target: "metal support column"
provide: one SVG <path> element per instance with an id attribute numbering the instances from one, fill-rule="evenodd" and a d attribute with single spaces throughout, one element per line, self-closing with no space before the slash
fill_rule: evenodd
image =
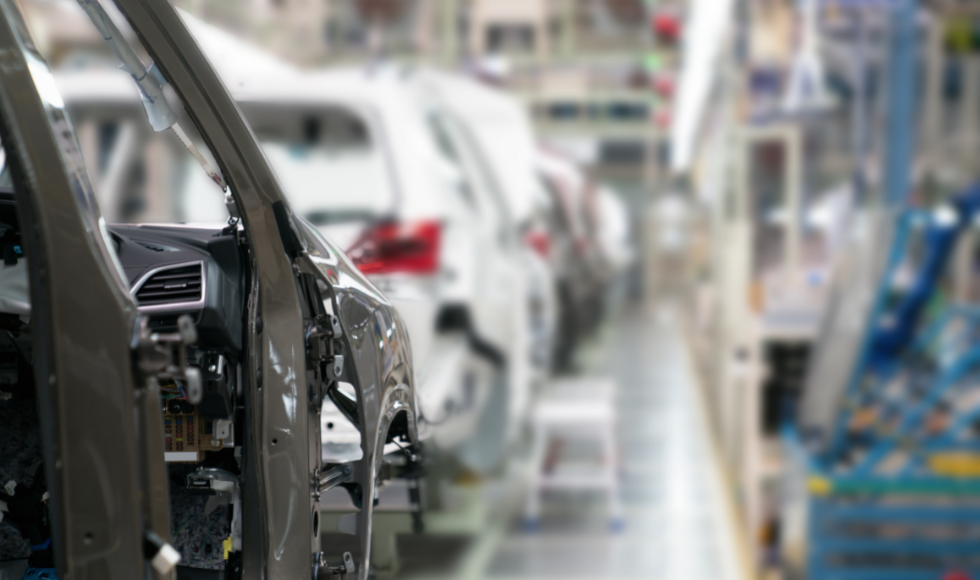
<path id="1" fill-rule="evenodd" d="M 887 137 L 885 149 L 883 173 L 884 178 L 883 203 L 892 208 L 902 207 L 910 194 L 911 172 L 914 162 L 915 124 L 912 120 L 916 118 L 917 74 L 917 35 L 916 24 L 917 4 L 916 0 L 897 0 L 891 8 L 890 16 L 889 53 L 891 57 L 889 63 L 887 92 L 889 100 L 886 115 L 885 129 Z"/>

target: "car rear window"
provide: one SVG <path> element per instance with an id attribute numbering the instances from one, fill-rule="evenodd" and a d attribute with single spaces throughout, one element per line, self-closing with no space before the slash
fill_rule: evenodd
<path id="1" fill-rule="evenodd" d="M 283 105 L 245 106 L 244 110 L 294 210 L 315 225 L 326 225 L 369 218 L 389 211 L 394 204 L 394 192 L 385 153 L 373 138 L 367 123 L 352 112 L 337 108 L 305 109 Z"/>

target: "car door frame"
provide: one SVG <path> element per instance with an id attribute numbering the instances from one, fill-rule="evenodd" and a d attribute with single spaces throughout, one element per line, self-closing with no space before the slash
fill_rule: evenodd
<path id="1" fill-rule="evenodd" d="M 280 203 L 289 215 L 283 193 L 251 131 L 231 97 L 173 6 L 166 0 L 119 0 L 115 3 L 160 71 L 175 91 L 223 173 L 243 223 L 249 249 L 251 279 L 246 281 L 249 297 L 246 318 L 246 364 L 244 368 L 245 421 L 252 427 L 243 446 L 242 533 L 242 578 L 296 578 L 309 576 L 320 550 L 318 534 L 314 534 L 314 520 L 318 518 L 318 499 L 310 491 L 320 465 L 319 412 L 309 402 L 304 317 L 304 300 L 286 241 L 292 226 L 278 221 L 273 207 Z"/>
<path id="2" fill-rule="evenodd" d="M 28 264 L 33 340 L 33 360 L 55 559 L 61 577 L 123 579 L 148 576 L 144 550 L 145 530 L 153 530 L 163 539 L 169 536 L 166 478 L 156 478 L 163 470 L 162 420 L 148 384 L 138 382 L 135 351 L 139 317 L 93 196 L 75 138 L 47 66 L 37 50 L 20 10 L 13 0 L 0 0 L 0 131 L 14 183 L 15 197 Z"/>
<path id="3" fill-rule="evenodd" d="M 311 261 L 309 237 L 291 211 L 287 199 L 244 116 L 174 8 L 167 0 L 115 0 L 115 3 L 181 101 L 223 173 L 244 226 L 253 265 L 247 320 L 248 364 L 244 366 L 246 421 L 255 428 L 243 451 L 244 470 L 242 559 L 243 579 L 308 577 L 319 564 L 320 539 L 314 531 L 319 517 L 319 493 L 311 493 L 321 472 L 319 406 L 309 387 L 313 370 L 307 363 L 308 298 L 301 276 L 314 275 L 324 286 L 321 291 L 332 312 L 341 314 L 344 345 L 353 363 L 344 375 L 355 386 L 362 428 L 373 426 L 379 431 L 361 432 L 370 448 L 354 471 L 354 483 L 373 489 L 380 457 L 378 446 L 399 414 L 406 413 L 408 439 L 415 438 L 416 404 L 409 343 L 399 319 L 388 326 L 384 340 L 374 334 L 384 326 L 378 320 L 384 299 L 351 310 L 339 299 L 343 285 L 364 285 L 378 292 L 342 257 L 344 275 L 337 276 Z M 357 521 L 363 551 L 357 577 L 367 578 L 372 502 L 366 500 Z"/>

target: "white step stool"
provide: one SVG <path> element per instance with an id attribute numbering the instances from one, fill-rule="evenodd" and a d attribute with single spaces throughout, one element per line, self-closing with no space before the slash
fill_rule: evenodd
<path id="1" fill-rule="evenodd" d="M 610 525 L 616 532 L 622 527 L 622 512 L 619 491 L 618 452 L 615 433 L 616 417 L 614 401 L 615 385 L 610 378 L 588 378 L 560 379 L 545 389 L 531 414 L 533 441 L 530 476 L 524 516 L 525 529 L 536 530 L 540 516 L 540 493 L 547 489 L 591 490 L 598 489 L 606 492 L 609 504 Z M 589 439 L 599 442 L 604 460 L 586 472 L 545 474 L 548 446 L 556 435 L 582 440 Z"/>

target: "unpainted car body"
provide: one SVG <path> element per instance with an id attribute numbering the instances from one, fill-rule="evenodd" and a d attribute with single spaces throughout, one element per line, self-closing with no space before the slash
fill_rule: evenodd
<path id="1" fill-rule="evenodd" d="M 29 360 L 36 387 L 52 535 L 49 545 L 60 577 L 126 578 L 170 576 L 154 560 L 171 535 L 159 384 L 178 376 L 191 389 L 195 372 L 182 354 L 194 336 L 188 323 L 161 323 L 161 333 L 146 328 L 154 312 L 138 294 L 148 276 L 130 279 L 118 255 L 125 244 L 156 235 L 169 238 L 174 247 L 161 253 L 211 249 L 199 236 L 229 237 L 243 257 L 241 276 L 242 311 L 215 326 L 235 329 L 234 316 L 240 316 L 241 348 L 240 386 L 230 389 L 236 400 L 234 454 L 240 473 L 219 477 L 207 467 L 196 481 L 237 489 L 240 531 L 231 526 L 227 578 L 318 578 L 332 575 L 320 557 L 319 492 L 339 466 L 321 465 L 319 422 L 322 396 L 332 397 L 362 432 L 362 458 L 353 464 L 349 480 L 362 497 L 356 528 L 362 544 L 357 576 L 367 577 L 374 487 L 385 442 L 395 435 L 417 441 L 417 408 L 410 346 L 404 323 L 385 298 L 338 249 L 292 212 L 248 125 L 174 9 L 166 0 L 122 1 L 115 3 L 186 110 L 200 147 L 206 144 L 241 222 L 223 228 L 107 227 L 101 216 L 55 83 L 38 53 L 16 6 L 7 0 L 0 2 L 0 41 L 5 61 L 0 71 L 0 131 L 13 178 L 13 190 L 30 280 L 30 323 L 17 331 L 30 334 L 33 356 Z M 207 256 L 202 261 L 201 302 L 207 302 L 211 269 Z M 354 386 L 353 398 L 338 391 L 341 380 Z M 194 349 L 206 349 L 210 337 L 202 332 Z M 177 268 L 164 257 L 156 266 Z M 187 282 L 163 290 L 185 290 Z"/>

